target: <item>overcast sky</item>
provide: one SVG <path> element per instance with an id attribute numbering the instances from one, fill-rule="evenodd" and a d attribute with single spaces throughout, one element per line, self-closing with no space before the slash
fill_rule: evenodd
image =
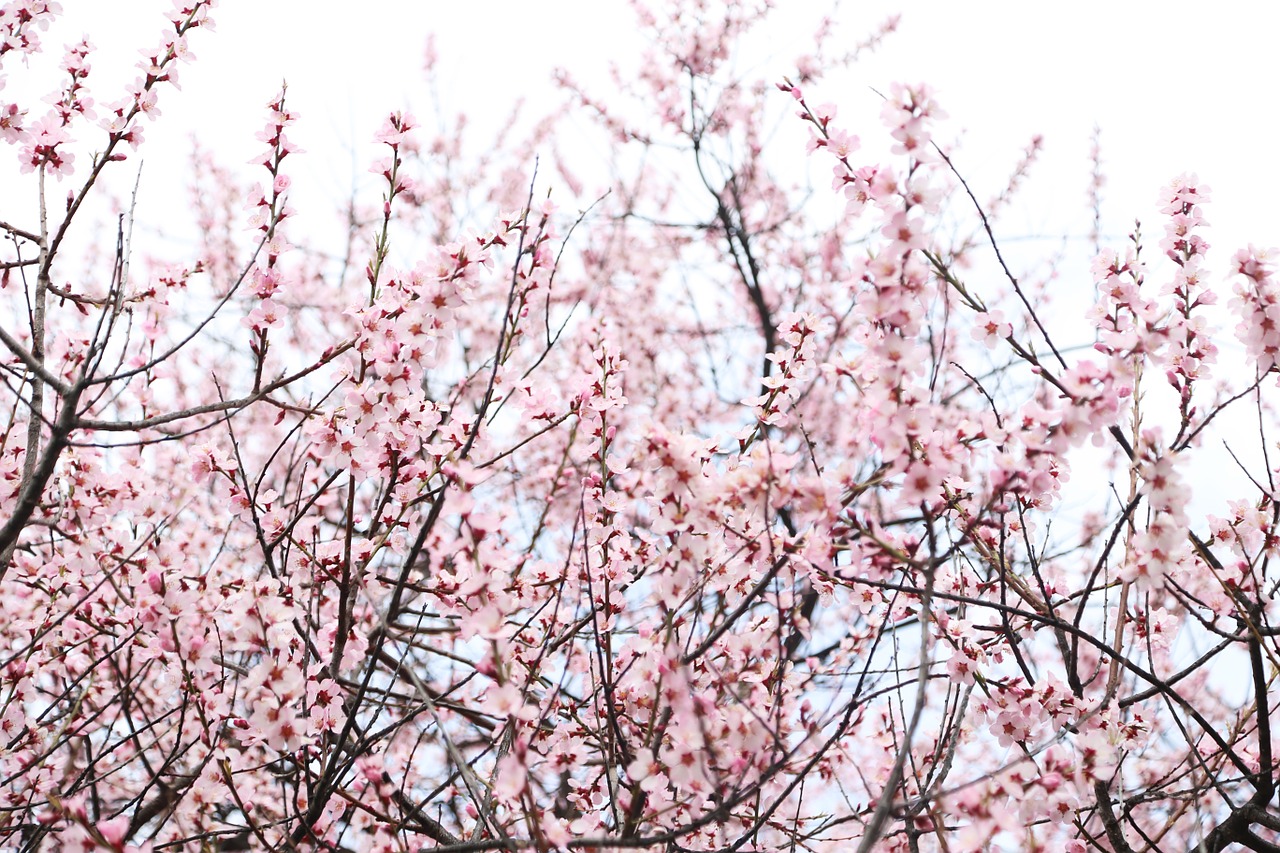
<path id="1" fill-rule="evenodd" d="M 1106 175 L 1104 229 L 1120 240 L 1138 215 L 1155 225 L 1155 197 L 1161 185 L 1182 171 L 1196 171 L 1213 188 L 1211 265 L 1221 267 L 1241 243 L 1280 244 L 1280 221 L 1270 200 L 1280 197 L 1280 173 L 1272 159 L 1277 129 L 1274 45 L 1280 33 L 1280 4 L 1183 2 L 891 2 L 844 2 L 840 14 L 852 39 L 892 13 L 902 13 L 901 29 L 847 81 L 820 94 L 842 106 L 842 121 L 875 121 L 872 92 L 895 80 L 930 82 L 950 115 L 949 134 L 965 133 L 959 164 L 993 190 L 1034 133 L 1045 135 L 1044 163 L 1026 190 L 1026 230 L 1048 234 L 1087 231 L 1088 148 L 1092 126 L 1101 125 Z M 471 112 L 481 129 L 501 118 L 515 97 L 549 98 L 551 69 L 563 65 L 607 95 L 606 62 L 633 49 L 627 4 L 619 0 L 493 0 L 484 4 L 387 0 L 357 4 L 327 0 L 226 0 L 214 13 L 217 29 L 192 38 L 197 63 L 183 69 L 183 91 L 163 93 L 161 122 L 148 128 L 143 200 L 156 210 L 178 189 L 192 134 L 237 168 L 261 147 L 252 134 L 262 125 L 264 104 L 287 78 L 290 104 L 302 117 L 292 136 L 309 154 L 293 162 L 296 193 L 315 192 L 324 205 L 340 205 L 375 152 L 371 136 L 388 109 L 431 112 L 421 70 L 427 34 L 436 32 L 446 107 Z M 169 0 L 106 3 L 99 0 L 61 0 L 67 16 L 46 38 L 52 63 L 63 45 L 86 33 L 99 48 L 91 81 L 99 101 L 110 101 L 131 75 L 138 48 L 155 43 Z M 777 25 L 776 56 L 760 65 L 770 78 L 782 75 L 829 0 L 783 0 Z M 9 61 L 10 92 L 37 74 Z"/>

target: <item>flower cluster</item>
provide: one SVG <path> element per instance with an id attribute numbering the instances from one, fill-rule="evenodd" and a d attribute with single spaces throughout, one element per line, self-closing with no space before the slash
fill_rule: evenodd
<path id="1" fill-rule="evenodd" d="M 269 119 L 256 138 L 268 147 L 257 162 L 272 176 L 269 187 L 258 186 L 251 195 L 249 205 L 249 227 L 262 241 L 259 254 L 265 260 L 255 263 L 249 275 L 255 305 L 242 323 L 253 332 L 255 353 L 260 359 L 264 357 L 267 345 L 267 331 L 281 320 L 281 309 L 275 297 L 282 284 L 283 272 L 279 259 L 290 247 L 280 225 L 295 213 L 287 204 L 287 193 L 292 181 L 282 168 L 285 159 L 299 150 L 288 139 L 285 129 L 295 122 L 296 116 L 285 107 L 285 90 L 281 89 L 268 105 Z"/>
<path id="2" fill-rule="evenodd" d="M 1235 329 L 1238 340 L 1243 344 L 1250 362 L 1255 364 L 1259 375 L 1263 375 L 1275 369 L 1280 362 L 1280 288 L 1276 283 L 1272 261 L 1275 251 L 1250 247 L 1237 252 L 1233 259 L 1234 272 L 1239 278 L 1234 290 L 1236 297 L 1230 302 L 1241 319 Z"/>

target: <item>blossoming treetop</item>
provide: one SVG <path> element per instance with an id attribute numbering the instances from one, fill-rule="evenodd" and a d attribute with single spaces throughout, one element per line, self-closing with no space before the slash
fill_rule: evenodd
<path id="1" fill-rule="evenodd" d="M 768 4 L 634 3 L 647 46 L 639 79 L 589 87 L 562 73 L 565 109 L 474 162 L 457 132 L 432 134 L 397 112 L 377 132 L 381 202 L 352 204 L 347 245 L 335 255 L 310 252 L 289 205 L 293 113 L 284 89 L 270 101 L 253 189 L 207 157 L 190 174 L 202 243 L 192 258 L 163 260 L 134 233 L 128 200 L 106 230 L 92 223 L 108 170 L 127 169 L 213 4 L 179 1 L 134 85 L 104 108 L 90 98 L 91 45 L 71 45 L 46 102 L 0 102 L 0 134 L 37 200 L 30 209 L 4 198 L 0 326 L 6 399 L 0 437 L 0 842 L 6 849 L 401 850 L 1173 850 L 1280 849 L 1271 722 L 1276 670 L 1274 397 L 1280 309 L 1269 255 L 1250 248 L 1208 267 L 1204 186 L 1184 175 L 1163 189 L 1158 251 L 1133 238 L 1097 255 L 1088 350 L 1036 310 L 1042 280 L 1020 278 L 1001 252 L 997 204 L 982 201 L 934 133 L 945 116 L 927 86 L 889 87 L 879 119 L 891 153 L 870 158 L 833 107 L 812 102 L 826 75 L 854 57 L 825 20 L 786 80 L 755 80 L 734 71 L 740 39 L 769 20 Z M 1213 516 L 1187 506 L 1198 451 L 1227 422 L 1249 417 L 1261 452 L 1248 488 Z M 612 192 L 597 199 L 554 143 L 566 118 L 586 116 L 616 153 Z M 15 0 L 0 10 L 0 73 L 16 75 L 58 18 L 57 3 Z M 1225 279 L 1248 368 L 1215 382 L 1215 292 Z M 1064 501 L 1064 485 L 1083 446 L 1099 446 L 1106 466 L 1084 512 Z M 809 151 L 769 141 L 777 115 L 810 134 Z M 806 158 L 833 180 L 815 190 L 787 179 Z M 819 194 L 844 200 L 838 217 L 823 216 Z M 1020 182 L 1036 157 L 1037 140 L 1009 182 Z"/>

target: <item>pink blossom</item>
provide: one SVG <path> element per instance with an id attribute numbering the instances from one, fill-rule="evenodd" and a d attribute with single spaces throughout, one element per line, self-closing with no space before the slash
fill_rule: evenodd
<path id="1" fill-rule="evenodd" d="M 0 139 L 9 143 L 14 143 L 24 141 L 27 135 L 23 125 L 23 119 L 26 114 L 25 110 L 20 109 L 19 105 L 11 103 L 7 104 L 0 103 Z"/>
<path id="2" fill-rule="evenodd" d="M 1011 337 L 1013 333 L 1011 324 L 1005 322 L 1002 311 L 996 310 L 995 311 L 979 313 L 975 319 L 975 326 L 972 333 L 974 340 L 982 341 L 988 348 L 994 348 L 1003 340 Z"/>

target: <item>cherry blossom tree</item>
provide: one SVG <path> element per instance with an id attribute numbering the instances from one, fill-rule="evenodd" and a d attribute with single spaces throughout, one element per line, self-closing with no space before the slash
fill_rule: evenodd
<path id="1" fill-rule="evenodd" d="M 1035 165 L 1039 139 L 993 193 L 969 185 L 937 98 L 924 84 L 885 87 L 879 118 L 846 119 L 811 93 L 893 31 L 893 20 L 856 45 L 824 19 L 785 79 L 755 79 L 737 61 L 746 39 L 770 26 L 770 2 L 633 1 L 645 48 L 638 76 L 588 84 L 563 71 L 560 109 L 474 149 L 456 121 L 434 133 L 404 112 L 373 129 L 382 197 L 353 200 L 340 252 L 315 250 L 290 208 L 294 116 L 286 88 L 270 99 L 252 175 L 200 154 L 188 177 L 200 245 L 180 259 L 134 235 L 135 204 L 103 177 L 127 170 L 211 18 L 211 1 L 178 0 L 131 88 L 91 98 L 92 44 L 71 43 L 45 100 L 0 101 L 7 166 L 32 193 L 0 196 L 3 412 L 0 435 L 0 844 L 6 850 L 1170 851 L 1280 850 L 1272 721 L 1280 627 L 1269 563 L 1278 546 L 1274 448 L 1280 297 L 1272 253 L 1251 247 L 1209 261 L 1207 188 L 1187 174 L 1161 189 L 1156 248 L 1139 228 L 1093 258 L 1093 306 L 1076 331 L 1047 314 L 1044 267 L 1021 273 L 999 242 L 1000 214 Z M 24 60 L 60 32 L 57 2 L 11 0 L 0 8 L 0 74 L 27 81 Z M 1229 435 L 1248 486 L 1205 511 L 1188 499 L 1207 447 Z M 596 134 L 608 192 L 563 145 L 567 121 Z M 1215 374 L 1219 345 L 1235 338 L 1242 364 Z"/>

